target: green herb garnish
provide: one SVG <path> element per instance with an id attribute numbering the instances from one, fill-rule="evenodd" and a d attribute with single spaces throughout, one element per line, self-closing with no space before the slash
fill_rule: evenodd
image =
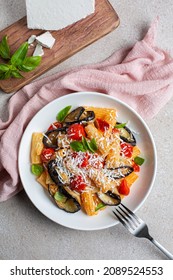
<path id="1" fill-rule="evenodd" d="M 80 151 L 85 152 L 86 150 L 84 147 L 83 143 L 79 141 L 74 141 L 70 143 L 70 146 L 74 151 L 79 152 Z"/>
<path id="2" fill-rule="evenodd" d="M 70 146 L 74 151 L 79 152 L 79 151 L 86 152 L 87 150 L 93 153 L 95 153 L 96 152 L 98 148 L 96 142 L 94 138 L 89 142 L 85 137 L 82 137 L 82 142 L 78 141 L 74 141 L 70 143 Z"/>
<path id="3" fill-rule="evenodd" d="M 56 118 L 58 122 L 59 121 L 62 122 L 68 114 L 72 106 L 68 106 L 63 109 L 58 113 Z"/>
<path id="4" fill-rule="evenodd" d="M 27 57 L 23 60 L 22 64 L 18 65 L 18 67 L 20 70 L 21 71 L 25 72 L 29 72 L 35 69 L 37 64 L 38 66 L 41 60 L 40 56 L 30 56 L 32 57 Z"/>
<path id="5" fill-rule="evenodd" d="M 56 192 L 54 196 L 55 200 L 56 200 L 60 202 L 65 202 L 67 199 L 68 198 L 61 193 L 60 192 Z"/>
<path id="6" fill-rule="evenodd" d="M 33 70 L 39 65 L 41 61 L 41 57 L 39 56 L 28 56 L 27 58 L 28 46 L 29 46 L 27 42 L 23 43 L 11 56 L 10 52 L 10 48 L 8 44 L 7 37 L 5 35 L 0 43 L 0 57 L 5 60 L 7 60 L 7 63 L 0 64 L 0 80 L 2 80 L 7 79 L 11 77 L 18 78 L 23 78 L 22 74 L 19 72 L 29 72 Z"/>
<path id="7" fill-rule="evenodd" d="M 87 142 L 89 150 L 93 153 L 95 153 L 97 150 L 98 149 L 97 144 L 94 138 L 89 142 Z"/>
<path id="8" fill-rule="evenodd" d="M 22 65 L 23 62 L 26 57 L 28 49 L 29 44 L 26 42 L 22 44 L 15 52 L 12 56 L 10 61 L 13 66 L 18 66 Z"/>
<path id="9" fill-rule="evenodd" d="M 105 207 L 105 204 L 101 203 L 100 203 L 96 206 L 95 211 L 101 210 L 100 209 Z"/>
<path id="10" fill-rule="evenodd" d="M 0 43 L 0 56 L 4 59 L 10 59 L 10 48 L 7 41 L 7 36 L 4 36 L 1 42 Z"/>
<path id="11" fill-rule="evenodd" d="M 87 152 L 88 148 L 89 150 L 88 143 L 85 137 L 82 137 L 82 141 L 83 147 Z"/>
<path id="12" fill-rule="evenodd" d="M 135 163 L 140 166 L 144 163 L 145 160 L 143 158 L 139 157 L 135 157 L 134 160 Z"/>
<path id="13" fill-rule="evenodd" d="M 124 128 L 125 127 L 127 123 L 119 123 L 121 124 L 117 124 L 113 127 L 116 128 L 118 129 L 119 128 Z"/>
<path id="14" fill-rule="evenodd" d="M 32 173 L 37 176 L 40 176 L 42 174 L 43 170 L 43 166 L 39 164 L 32 164 L 31 169 Z"/>

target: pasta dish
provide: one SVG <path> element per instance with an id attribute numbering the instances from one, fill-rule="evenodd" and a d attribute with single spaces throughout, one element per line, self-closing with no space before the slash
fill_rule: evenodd
<path id="1" fill-rule="evenodd" d="M 110 108 L 86 107 L 79 107 L 73 110 L 71 106 L 67 106 L 58 113 L 54 122 L 43 132 L 33 132 L 31 142 L 31 171 L 36 177 L 36 179 L 49 194 L 53 202 L 61 209 L 69 213 L 74 213 L 80 210 L 84 211 L 87 215 L 92 216 L 98 214 L 99 211 L 103 210 L 108 206 L 118 205 L 125 196 L 129 195 L 131 186 L 138 178 L 141 166 L 145 160 L 140 156 L 141 152 L 137 145 L 135 136 L 126 124 L 118 122 L 116 109 Z"/>

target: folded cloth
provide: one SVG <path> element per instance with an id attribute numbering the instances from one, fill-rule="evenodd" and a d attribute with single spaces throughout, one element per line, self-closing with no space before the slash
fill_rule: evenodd
<path id="1" fill-rule="evenodd" d="M 83 66 L 59 73 L 28 85 L 13 95 L 9 103 L 9 119 L 5 122 L 0 121 L 0 201 L 4 201 L 16 194 L 22 189 L 18 169 L 18 149 L 22 135 L 27 125 L 34 115 L 44 106 L 51 101 L 59 97 L 73 92 L 86 91 L 93 91 L 111 95 L 123 101 L 132 107 L 144 118 L 151 118 L 156 115 L 163 106 L 169 101 L 173 94 L 173 60 L 169 54 L 155 46 L 155 39 L 157 31 L 158 18 L 153 23 L 143 40 L 138 42 L 131 49 L 121 49 L 117 51 L 110 57 L 106 60 L 97 64 Z"/>

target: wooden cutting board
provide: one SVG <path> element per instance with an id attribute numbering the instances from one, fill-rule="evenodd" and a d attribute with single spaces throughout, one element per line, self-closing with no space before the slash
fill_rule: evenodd
<path id="1" fill-rule="evenodd" d="M 63 29 L 58 31 L 51 31 L 52 36 L 56 39 L 55 44 L 52 49 L 48 49 L 44 48 L 44 55 L 42 58 L 41 64 L 34 71 L 27 73 L 21 73 L 25 78 L 19 79 L 11 78 L 7 80 L 0 80 L 0 87 L 3 91 L 7 93 L 14 92 L 18 90 L 27 84 L 47 71 L 79 51 L 100 38 L 112 31 L 119 25 L 119 19 L 117 14 L 111 5 L 108 0 L 96 0 L 96 8 L 95 13 L 82 20 Z M 33 34 L 40 35 L 46 31 L 40 30 L 31 30 L 27 28 L 26 16 L 0 32 L 0 41 L 4 35 L 8 35 L 8 40 L 10 47 L 12 53 Z M 35 47 L 30 47 L 27 55 L 32 55 Z M 84 64 L 88 62 L 84 58 Z M 0 63 L 2 63 L 1 59 Z"/>

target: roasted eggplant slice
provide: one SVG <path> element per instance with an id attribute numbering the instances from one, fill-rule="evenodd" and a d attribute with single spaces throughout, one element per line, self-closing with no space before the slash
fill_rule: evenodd
<path id="1" fill-rule="evenodd" d="M 95 119 L 95 115 L 94 111 L 84 111 L 84 112 L 79 119 L 80 124 L 81 123 L 84 122 L 88 122 Z"/>
<path id="2" fill-rule="evenodd" d="M 85 110 L 85 108 L 83 107 L 78 107 L 78 108 L 74 110 L 70 113 L 68 114 L 64 120 L 64 122 L 68 125 L 75 124 L 73 123 L 78 123 L 79 121 L 80 116 L 82 115 Z"/>
<path id="3" fill-rule="evenodd" d="M 79 203 L 73 198 L 68 198 L 63 195 L 57 195 L 57 193 L 56 193 L 54 198 L 55 200 L 55 202 L 59 208 L 69 213 L 73 213 L 78 212 L 81 208 Z M 58 200 L 57 198 L 58 196 Z"/>
<path id="4" fill-rule="evenodd" d="M 114 206 L 119 205 L 121 203 L 121 199 L 120 195 L 114 193 L 110 191 L 109 191 L 106 193 L 98 192 L 97 194 L 99 198 L 105 205 Z"/>
<path id="5" fill-rule="evenodd" d="M 66 132 L 66 128 L 62 127 L 64 128 L 60 128 L 53 130 L 48 131 L 44 134 L 43 141 L 44 146 L 50 148 L 55 148 L 55 150 L 58 146 L 58 135 L 60 132 L 64 133 Z"/>
<path id="6" fill-rule="evenodd" d="M 63 189 L 65 189 L 61 191 L 64 193 L 64 190 L 66 193 L 67 194 L 73 198 L 80 204 L 81 204 L 80 193 L 76 192 L 72 190 L 67 186 L 63 186 Z"/>
<path id="7" fill-rule="evenodd" d="M 51 178 L 57 186 L 61 187 L 62 186 L 69 185 L 70 181 L 70 174 L 69 172 L 64 165 L 63 162 L 62 158 L 58 157 L 54 160 L 52 160 L 48 162 L 47 167 L 48 172 Z"/>
<path id="8" fill-rule="evenodd" d="M 49 192 L 54 200 L 56 204 L 58 207 L 59 208 L 69 213 L 74 213 L 80 210 L 81 208 L 79 203 L 72 197 L 68 194 L 67 196 L 63 193 L 61 191 L 58 187 L 53 185 L 49 185 Z"/>
<path id="9" fill-rule="evenodd" d="M 70 113 L 68 114 L 64 120 L 64 121 L 66 125 L 70 125 L 76 123 L 88 122 L 94 119 L 95 117 L 95 113 L 92 111 L 85 111 L 85 108 L 83 107 L 78 107 L 78 108 L 74 110 Z"/>
<path id="10" fill-rule="evenodd" d="M 120 137 L 123 141 L 132 145 L 132 146 L 136 146 L 136 140 L 133 134 L 129 128 L 125 126 L 123 128 L 119 128 L 120 133 Z M 116 124 L 120 124 L 122 123 L 118 123 Z"/>
<path id="11" fill-rule="evenodd" d="M 129 166 L 122 166 L 112 169 L 107 169 L 106 175 L 111 178 L 116 179 L 120 179 L 125 177 L 132 173 L 134 171 L 133 167 Z"/>

